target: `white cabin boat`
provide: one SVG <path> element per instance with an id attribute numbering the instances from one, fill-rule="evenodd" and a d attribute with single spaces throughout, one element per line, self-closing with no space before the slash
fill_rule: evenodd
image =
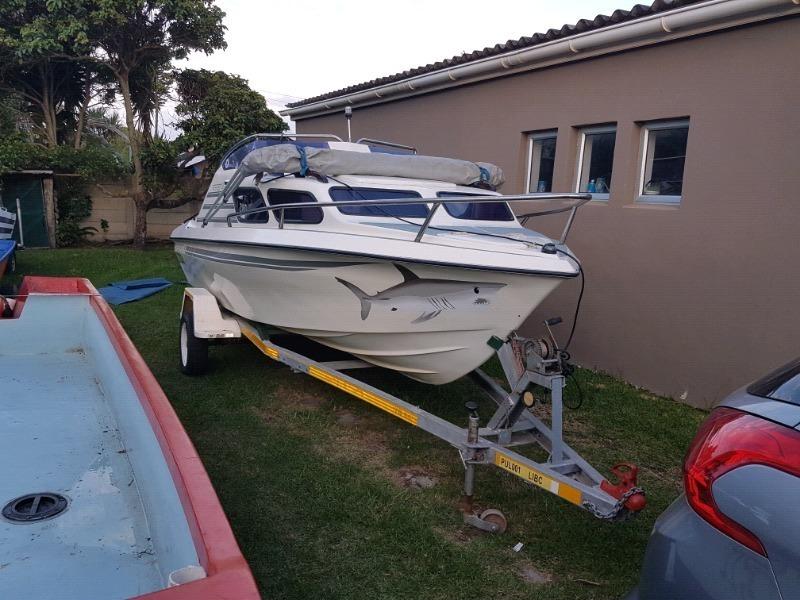
<path id="1" fill-rule="evenodd" d="M 215 175 L 200 213 L 173 231 L 176 252 L 190 285 L 208 289 L 227 310 L 247 319 L 297 333 L 381 367 L 396 370 L 416 380 L 434 384 L 448 383 L 481 365 L 493 354 L 490 338 L 506 339 L 562 281 L 578 275 L 581 267 L 563 243 L 576 209 L 590 197 L 577 194 L 536 194 L 506 197 L 484 188 L 502 182 L 502 173 L 496 166 L 411 154 L 393 154 L 372 141 L 352 144 L 318 135 L 312 143 L 297 135 L 290 139 L 261 135 L 245 139 L 230 151 Z M 570 211 L 569 222 L 560 241 L 525 228 L 508 203 L 524 202 L 534 215 Z"/>

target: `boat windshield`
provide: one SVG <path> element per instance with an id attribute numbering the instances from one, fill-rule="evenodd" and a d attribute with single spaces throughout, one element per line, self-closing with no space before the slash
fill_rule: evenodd
<path id="1" fill-rule="evenodd" d="M 499 221 L 513 221 L 514 217 L 507 203 L 502 201 L 495 202 L 481 203 L 444 203 L 444 207 L 449 215 L 454 218 L 468 220 Z M 474 194 L 459 192 L 439 192 L 436 196 L 441 198 L 466 197 L 478 194 Z"/>
<path id="2" fill-rule="evenodd" d="M 428 214 L 428 208 L 425 203 L 405 205 L 393 205 L 389 201 L 400 199 L 417 198 L 421 197 L 419 193 L 409 190 L 395 190 L 358 187 L 332 187 L 329 191 L 331 199 L 336 202 L 340 201 L 361 200 L 383 200 L 387 202 L 384 206 L 347 206 L 337 207 L 340 212 L 347 215 L 373 217 L 388 217 L 425 218 Z"/>

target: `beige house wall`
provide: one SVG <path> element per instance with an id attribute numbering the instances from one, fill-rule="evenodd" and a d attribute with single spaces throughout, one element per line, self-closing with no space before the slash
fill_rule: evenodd
<path id="1" fill-rule="evenodd" d="M 421 152 L 496 162 L 507 172 L 506 194 L 524 190 L 528 131 L 558 129 L 554 191 L 574 191 L 581 126 L 617 123 L 612 193 L 608 202 L 594 202 L 581 209 L 568 243 L 585 264 L 588 285 L 572 351 L 579 362 L 622 376 L 633 383 L 699 406 L 709 406 L 739 386 L 800 354 L 800 18 L 794 17 L 619 53 L 354 110 L 352 136 L 385 139 L 417 146 Z M 689 117 L 690 122 L 681 206 L 648 206 L 636 202 L 643 121 Z M 567 282 L 531 317 L 525 330 L 536 333 L 543 318 L 557 314 L 565 318 L 559 334 L 566 336 L 577 292 L 576 282 Z M 340 114 L 297 121 L 298 132 L 332 132 L 346 137 L 345 118 Z M 555 222 L 528 224 L 555 234 Z"/>
<path id="2" fill-rule="evenodd" d="M 83 226 L 95 227 L 98 231 L 90 240 L 95 241 L 118 241 L 129 240 L 133 238 L 134 218 L 134 209 L 132 201 L 125 186 L 120 184 L 105 184 L 101 186 L 92 186 L 89 191 L 92 201 L 92 213 L 90 217 L 82 222 Z M 193 202 L 177 208 L 168 210 L 156 209 L 147 212 L 148 237 L 159 239 L 168 239 L 172 231 L 180 224 L 188 218 L 193 216 L 199 211 L 199 202 Z M 104 234 L 100 226 L 102 218 L 109 222 L 108 234 Z"/>

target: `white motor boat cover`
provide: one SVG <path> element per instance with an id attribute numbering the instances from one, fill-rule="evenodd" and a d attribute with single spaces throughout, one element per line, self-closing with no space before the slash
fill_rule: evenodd
<path id="1" fill-rule="evenodd" d="M 502 185 L 504 178 L 502 170 L 496 165 L 449 158 L 418 155 L 359 152 L 325 148 L 303 147 L 292 144 L 279 144 L 253 150 L 244 158 L 239 166 L 239 172 L 244 177 L 260 173 L 300 173 L 304 175 L 309 170 L 320 174 L 333 176 L 344 175 L 382 176 L 441 181 L 467 186 L 481 183 L 496 188 Z"/>

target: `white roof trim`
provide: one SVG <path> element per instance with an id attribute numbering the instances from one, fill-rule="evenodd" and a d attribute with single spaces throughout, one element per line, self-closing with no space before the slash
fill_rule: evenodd
<path id="1" fill-rule="evenodd" d="M 474 82 L 587 58 L 599 55 L 673 40 L 709 32 L 800 13 L 800 0 L 711 0 L 703 3 L 691 5 L 559 39 L 423 74 L 395 82 L 284 110 L 280 113 L 295 120 L 310 118 L 343 110 L 344 106 L 360 107 L 386 102 Z"/>

